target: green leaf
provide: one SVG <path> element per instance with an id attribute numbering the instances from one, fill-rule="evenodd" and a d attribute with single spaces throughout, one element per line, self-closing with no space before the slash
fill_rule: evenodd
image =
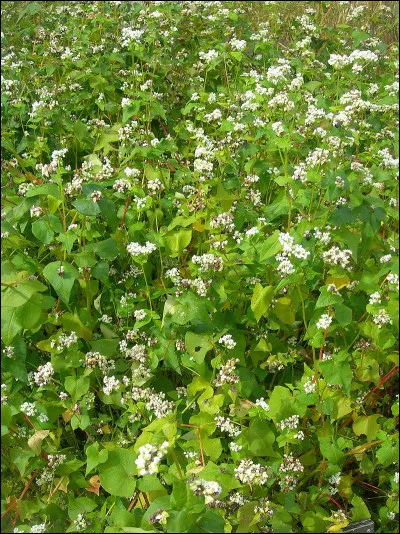
<path id="1" fill-rule="evenodd" d="M 92 511 L 97 508 L 97 504 L 91 499 L 87 497 L 80 497 L 76 498 L 71 496 L 69 499 L 68 510 L 68 515 L 71 520 L 74 521 L 77 519 L 78 515 L 82 514 L 84 515 Z"/>
<path id="2" fill-rule="evenodd" d="M 345 458 L 345 456 L 336 443 L 332 442 L 331 438 L 327 437 L 319 437 L 318 439 L 319 441 L 321 454 L 331 463 L 338 466 L 341 466 Z"/>
<path id="3" fill-rule="evenodd" d="M 15 465 L 20 473 L 21 477 L 23 477 L 30 458 L 34 456 L 34 453 L 28 450 L 26 450 L 19 448 L 10 448 L 10 458 L 11 462 Z"/>
<path id="4" fill-rule="evenodd" d="M 46 266 L 43 270 L 43 276 L 48 280 L 55 290 L 58 296 L 67 304 L 68 304 L 71 293 L 75 280 L 79 277 L 79 273 L 77 269 L 67 262 L 57 261 L 46 265 Z M 62 265 L 64 271 L 61 277 L 58 271 Z"/>
<path id="5" fill-rule="evenodd" d="M 354 495 L 351 501 L 353 507 L 351 511 L 351 516 L 353 522 L 359 521 L 370 518 L 371 516 L 367 506 L 361 497 Z"/>
<path id="6" fill-rule="evenodd" d="M 340 351 L 337 355 L 333 355 L 332 359 L 324 361 L 319 364 L 323 375 L 328 384 L 343 386 L 345 392 L 349 394 L 353 375 L 349 361 L 350 356 L 344 351 Z"/>
<path id="7" fill-rule="evenodd" d="M 272 445 L 276 439 L 271 424 L 258 418 L 253 418 L 250 424 L 247 436 L 249 446 L 249 450 L 254 456 L 265 457 L 263 456 L 272 457 L 280 456 L 273 450 Z"/>
<path id="8" fill-rule="evenodd" d="M 86 251 L 93 252 L 101 258 L 111 260 L 115 259 L 119 255 L 119 251 L 118 249 L 116 240 L 113 238 L 108 238 L 106 240 L 91 244 L 86 247 Z"/>
<path id="9" fill-rule="evenodd" d="M 108 449 L 103 449 L 99 450 L 100 447 L 98 441 L 87 447 L 86 452 L 87 461 L 85 477 L 94 469 L 99 465 L 107 461 L 108 457 Z"/>
<path id="10" fill-rule="evenodd" d="M 26 16 L 32 16 L 36 14 L 41 10 L 42 6 L 38 3 L 34 2 L 30 2 L 20 13 L 17 19 L 17 23 L 18 22 L 23 18 Z"/>
<path id="11" fill-rule="evenodd" d="M 83 376 L 76 378 L 73 376 L 68 376 L 65 380 L 64 386 L 67 392 L 70 393 L 73 402 L 75 402 L 84 395 L 86 394 L 89 389 L 90 383 L 90 376 Z"/>
<path id="12" fill-rule="evenodd" d="M 156 475 L 147 475 L 142 478 L 138 480 L 137 487 L 137 488 L 143 492 L 156 491 L 161 491 L 166 492 L 166 491 L 163 485 L 161 484 Z"/>
<path id="13" fill-rule="evenodd" d="M 253 294 L 251 301 L 251 308 L 256 318 L 258 323 L 262 315 L 266 312 L 270 305 L 272 301 L 274 293 L 274 288 L 271 286 L 262 287 L 258 282 L 255 286 Z"/>
<path id="14" fill-rule="evenodd" d="M 274 306 L 273 310 L 277 317 L 285 324 L 292 325 L 295 321 L 295 315 L 292 309 L 293 308 L 291 299 L 285 297 L 278 298 Z"/>
<path id="15" fill-rule="evenodd" d="M 342 304 L 338 304 L 334 305 L 335 314 L 335 318 L 341 326 L 346 326 L 352 323 L 353 318 L 352 317 L 352 310 L 348 307 Z"/>
<path id="16" fill-rule="evenodd" d="M 275 257 L 277 253 L 281 251 L 282 247 L 281 243 L 279 241 L 279 231 L 276 231 L 264 241 L 262 243 L 260 246 L 256 246 L 259 253 L 260 263 L 271 257 Z"/>
<path id="17" fill-rule="evenodd" d="M 374 415 L 366 416 L 359 416 L 353 423 L 353 430 L 356 435 L 359 436 L 363 434 L 367 436 L 368 442 L 373 441 L 376 437 L 377 433 L 380 428 L 380 424 L 377 423 L 377 421 L 381 416 L 379 413 Z"/>
<path id="18" fill-rule="evenodd" d="M 105 491 L 114 496 L 125 497 L 132 497 L 134 491 L 136 486 L 136 463 L 135 465 L 136 455 L 131 449 L 117 449 L 109 452 L 108 460 L 100 466 L 100 482 Z"/>
<path id="19" fill-rule="evenodd" d="M 47 290 L 46 286 L 37 280 L 30 280 L 25 277 L 16 282 L 12 287 L 8 287 L 2 292 L 1 305 L 3 307 L 11 307 L 13 308 L 21 306 L 27 303 L 35 293 L 42 292 Z"/>
<path id="20" fill-rule="evenodd" d="M 73 330 L 78 336 L 78 337 L 82 338 L 86 341 L 90 340 L 92 336 L 92 331 L 83 324 L 78 316 L 73 314 L 69 312 L 67 312 L 61 316 L 60 321 L 63 326 L 65 330 L 72 332 Z"/>
<path id="21" fill-rule="evenodd" d="M 85 199 L 79 199 L 72 202 L 72 204 L 77 210 L 80 214 L 88 216 L 95 216 L 99 214 L 100 213 L 100 209 L 98 205 L 99 204 L 92 201 L 93 200 Z"/>
<path id="22" fill-rule="evenodd" d="M 204 334 L 197 334 L 193 332 L 187 332 L 185 336 L 185 343 L 188 353 L 194 358 L 197 363 L 201 364 L 204 360 L 207 352 L 211 350 L 213 346 L 212 341 L 212 336 Z"/>
<path id="23" fill-rule="evenodd" d="M 181 254 L 184 248 L 188 246 L 192 238 L 192 230 L 188 229 L 181 229 L 180 231 L 171 234 L 167 234 L 165 237 L 168 246 L 172 252 L 171 256 L 174 257 Z"/>
<path id="24" fill-rule="evenodd" d="M 36 196 L 40 196 L 44 195 L 45 196 L 49 195 L 57 199 L 57 200 L 61 200 L 60 188 L 57 184 L 46 183 L 30 188 L 26 193 L 26 197 L 28 198 Z"/>

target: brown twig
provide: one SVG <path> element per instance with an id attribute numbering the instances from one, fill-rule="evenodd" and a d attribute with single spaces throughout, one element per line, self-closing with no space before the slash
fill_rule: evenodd
<path id="1" fill-rule="evenodd" d="M 128 512 L 130 512 L 135 505 L 138 500 L 140 494 L 140 490 L 138 489 L 135 494 L 134 496 L 131 500 L 128 507 Z"/>
<path id="2" fill-rule="evenodd" d="M 1 518 L 5 517 L 9 512 L 9 511 L 13 509 L 23 497 L 39 471 L 39 469 L 36 469 L 32 474 L 30 478 L 25 485 L 23 490 L 21 494 L 17 500 L 15 501 L 2 513 Z"/>
<path id="3" fill-rule="evenodd" d="M 393 376 L 399 371 L 399 366 L 395 366 L 380 380 L 378 384 L 367 393 L 363 399 L 364 400 L 368 398 L 370 396 L 382 386 Z"/>
<path id="4" fill-rule="evenodd" d="M 129 206 L 130 200 L 130 196 L 129 194 L 126 200 L 124 210 L 121 221 L 120 226 L 121 229 L 123 227 L 126 215 Z"/>

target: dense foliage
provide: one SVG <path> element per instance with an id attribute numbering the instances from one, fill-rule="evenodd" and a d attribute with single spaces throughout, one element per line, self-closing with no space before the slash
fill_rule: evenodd
<path id="1" fill-rule="evenodd" d="M 266 20 L 256 24 L 239 2 L 3 2 L 2 65 L 2 519 L 5 532 L 340 532 L 349 522 L 372 517 L 379 532 L 395 532 L 399 482 L 397 425 L 399 404 L 395 389 L 398 369 L 398 107 L 397 46 L 369 32 L 365 6 L 351 2 L 299 2 L 302 14 L 282 19 L 277 2 L 262 2 Z M 382 2 L 373 2 L 371 26 L 389 28 L 391 12 Z M 333 8 L 341 17 L 330 23 Z"/>

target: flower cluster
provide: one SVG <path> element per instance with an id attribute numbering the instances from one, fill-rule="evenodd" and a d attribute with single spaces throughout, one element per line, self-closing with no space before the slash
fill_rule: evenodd
<path id="1" fill-rule="evenodd" d="M 139 447 L 139 455 L 135 461 L 138 471 L 139 476 L 143 476 L 147 475 L 156 474 L 158 471 L 158 467 L 162 459 L 167 452 L 168 448 L 168 442 L 164 441 L 160 446 L 157 446 L 149 444 Z"/>

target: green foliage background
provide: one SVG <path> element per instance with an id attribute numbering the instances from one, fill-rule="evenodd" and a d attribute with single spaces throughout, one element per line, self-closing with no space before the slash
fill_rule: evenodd
<path id="1" fill-rule="evenodd" d="M 350 522 L 372 517 L 378 532 L 397 532 L 398 496 L 398 398 L 395 387 L 398 370 L 398 61 L 396 6 L 391 2 L 2 2 L 2 532 L 341 532 Z"/>

